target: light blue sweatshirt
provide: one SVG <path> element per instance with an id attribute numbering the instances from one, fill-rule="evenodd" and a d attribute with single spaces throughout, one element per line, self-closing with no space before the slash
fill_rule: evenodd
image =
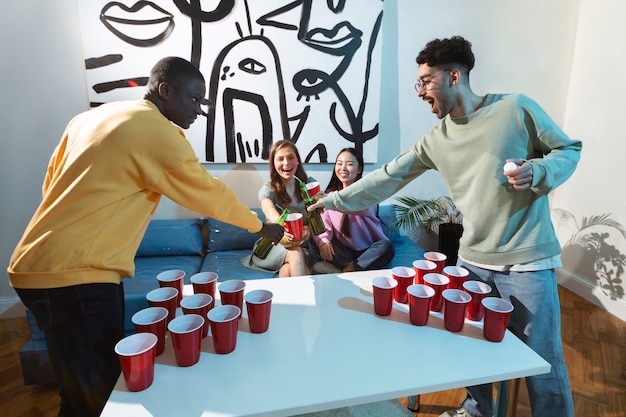
<path id="1" fill-rule="evenodd" d="M 489 94 L 482 108 L 464 118 L 452 119 L 449 115 L 405 152 L 350 186 L 324 199 L 325 208 L 343 211 L 353 211 L 365 208 L 389 198 L 418 176 L 431 168 L 440 172 L 457 207 L 463 215 L 464 232 L 460 242 L 459 256 L 471 262 L 492 265 L 511 265 L 529 262 L 558 255 L 561 251 L 550 217 L 548 193 L 561 184 L 573 173 L 580 157 L 582 142 L 570 139 L 536 102 L 520 94 Z M 533 165 L 533 180 L 531 188 L 523 191 L 514 191 L 503 174 L 503 164 L 510 158 L 525 159 Z"/>

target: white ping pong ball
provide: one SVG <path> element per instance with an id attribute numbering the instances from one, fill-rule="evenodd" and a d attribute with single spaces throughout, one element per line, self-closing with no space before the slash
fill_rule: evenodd
<path id="1" fill-rule="evenodd" d="M 503 170 L 504 172 L 514 170 L 518 168 L 517 164 L 516 164 L 513 162 L 508 162 L 504 165 Z"/>

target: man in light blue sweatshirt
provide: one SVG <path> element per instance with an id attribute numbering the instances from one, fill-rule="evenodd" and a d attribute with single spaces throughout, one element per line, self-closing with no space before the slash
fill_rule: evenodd
<path id="1" fill-rule="evenodd" d="M 551 364 L 551 373 L 526 378 L 533 417 L 574 417 L 572 395 L 562 352 L 559 302 L 555 268 L 561 267 L 560 248 L 550 217 L 548 193 L 572 175 L 579 160 L 582 143 L 567 136 L 537 103 L 521 94 L 489 94 L 479 97 L 470 87 L 469 74 L 474 65 L 471 43 L 459 36 L 430 41 L 416 59 L 418 70 L 417 93 L 441 122 L 419 140 L 407 151 L 347 188 L 319 200 L 310 210 L 321 206 L 340 211 L 360 210 L 385 200 L 430 168 L 439 171 L 457 207 L 463 215 L 463 235 L 460 242 L 458 264 L 470 270 L 470 279 L 486 281 L 494 290 L 492 294 L 508 300 L 515 306 L 509 325 L 511 331 Z M 459 409 L 443 413 L 441 417 L 490 417 L 492 413 L 492 384 L 467 387 L 468 395 Z"/>

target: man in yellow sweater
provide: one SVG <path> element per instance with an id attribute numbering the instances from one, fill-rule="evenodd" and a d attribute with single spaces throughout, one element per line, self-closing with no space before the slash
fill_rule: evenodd
<path id="1" fill-rule="evenodd" d="M 44 183 L 42 201 L 15 250 L 8 266 L 9 280 L 26 306 L 32 312 L 45 335 L 50 358 L 60 384 L 61 406 L 59 415 L 87 417 L 99 415 L 120 373 L 119 362 L 113 347 L 123 335 L 124 305 L 122 277 L 134 275 L 134 255 L 162 195 L 196 212 L 243 228 L 276 241 L 283 237 L 283 226 L 264 223 L 227 187 L 200 164 L 182 130 L 188 128 L 200 114 L 206 90 L 204 77 L 195 66 L 182 58 L 168 57 L 159 61 L 152 69 L 143 100 L 108 103 L 74 117 L 67 126 L 60 143 L 51 158 Z"/>

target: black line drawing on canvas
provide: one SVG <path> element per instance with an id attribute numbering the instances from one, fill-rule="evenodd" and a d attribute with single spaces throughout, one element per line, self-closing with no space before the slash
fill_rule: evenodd
<path id="1" fill-rule="evenodd" d="M 210 162 L 237 163 L 266 162 L 271 144 L 280 138 L 296 142 L 307 163 L 327 163 L 329 154 L 334 154 L 342 147 L 353 146 L 363 152 L 367 163 L 376 161 L 376 142 L 367 143 L 378 137 L 379 47 L 382 25 L 382 0 L 309 0 L 252 2 L 248 0 L 220 0 L 207 3 L 200 0 L 156 0 L 122 1 L 79 0 L 86 56 L 85 65 L 90 86 L 89 99 L 92 107 L 118 99 L 141 98 L 151 64 L 165 55 L 176 55 L 188 59 L 204 73 L 207 80 L 207 97 L 211 103 L 205 113 L 207 120 L 201 130 L 194 125 L 187 135 L 200 159 Z"/>

